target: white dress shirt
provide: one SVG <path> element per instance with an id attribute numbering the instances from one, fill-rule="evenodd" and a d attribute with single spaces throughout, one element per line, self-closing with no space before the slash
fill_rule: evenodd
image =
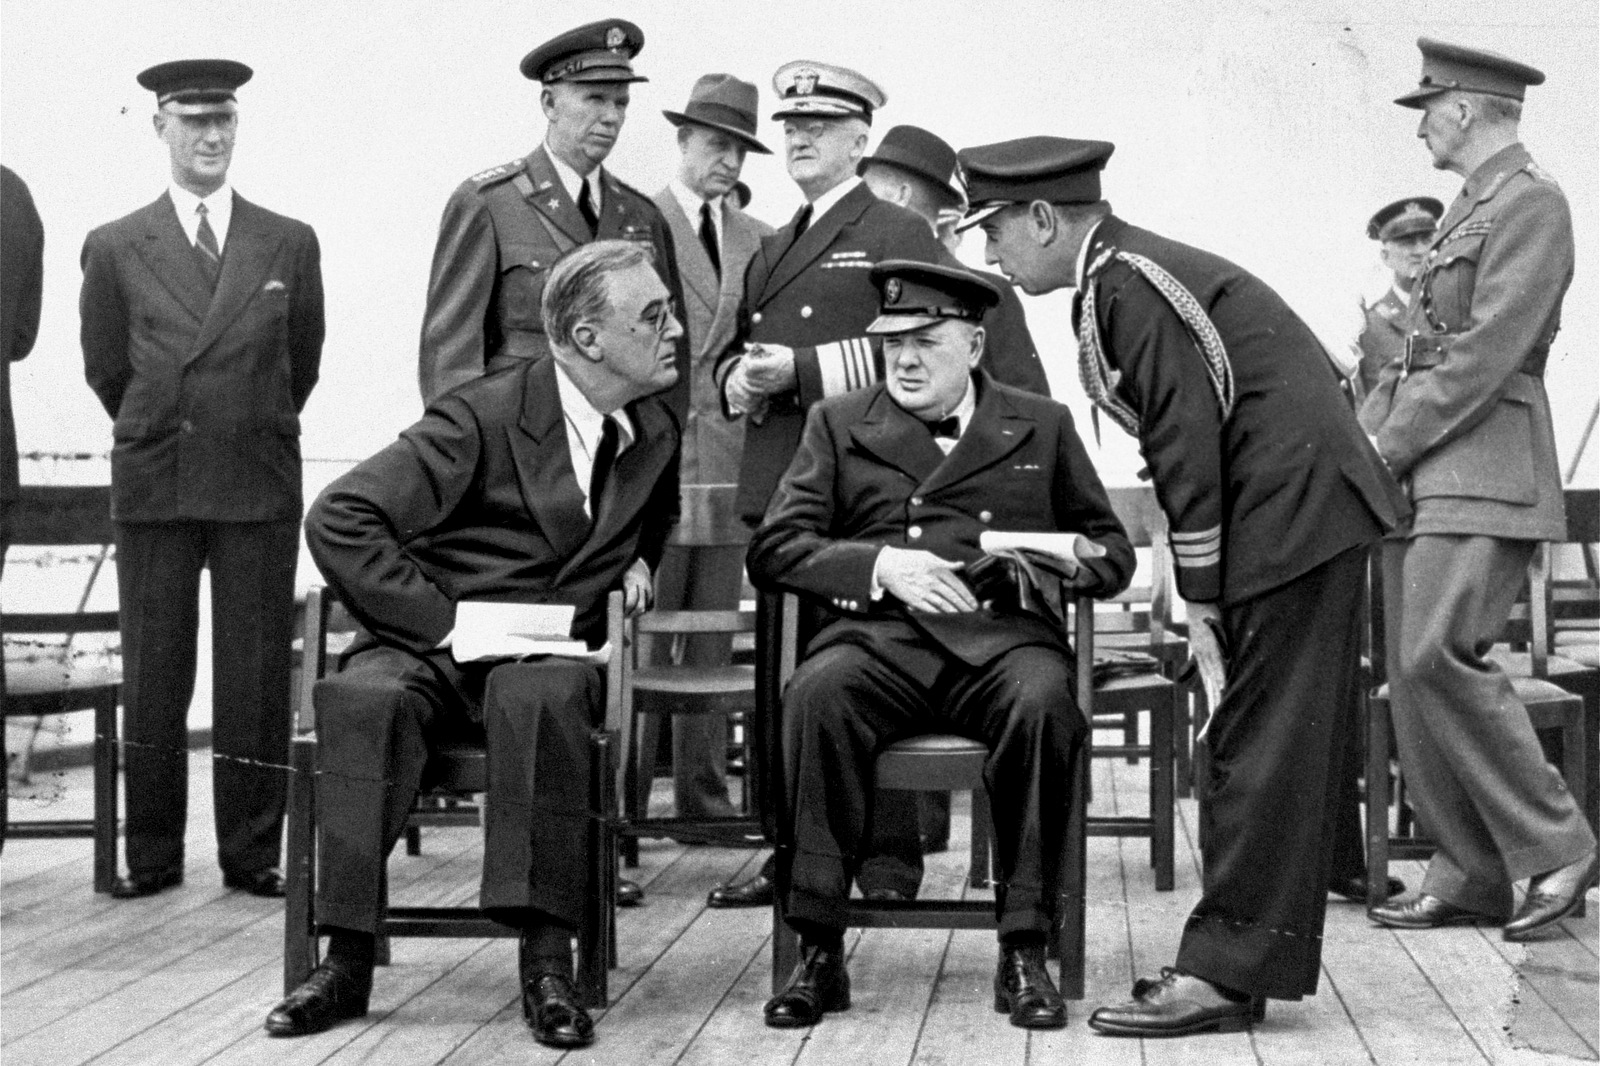
<path id="1" fill-rule="evenodd" d="M 571 379 L 560 363 L 556 361 L 555 368 L 559 398 L 563 413 L 571 462 L 584 502 L 585 513 L 592 519 L 594 514 L 589 495 L 594 456 L 600 445 L 605 418 L 609 417 L 617 423 L 619 431 L 617 456 L 621 456 L 632 443 L 635 436 L 631 422 L 624 410 L 619 408 L 608 415 L 599 412 Z"/>
<path id="2" fill-rule="evenodd" d="M 587 182 L 589 186 L 591 203 L 598 218 L 603 213 L 603 184 L 601 180 L 601 166 L 596 166 L 587 176 L 581 176 L 561 159 L 549 146 L 547 141 L 545 149 L 561 184 L 575 205 L 579 202 L 581 186 Z"/>
<path id="3" fill-rule="evenodd" d="M 234 194 L 230 184 L 225 181 L 219 188 L 206 197 L 202 198 L 175 183 L 169 184 L 168 192 L 180 223 L 191 245 L 196 245 L 200 216 L 197 209 L 201 202 L 205 204 L 210 225 L 216 238 L 219 253 L 225 250 L 233 205 Z"/>

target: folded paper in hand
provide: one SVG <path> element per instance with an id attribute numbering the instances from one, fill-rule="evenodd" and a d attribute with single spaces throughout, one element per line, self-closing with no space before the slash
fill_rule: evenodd
<path id="1" fill-rule="evenodd" d="M 451 643 L 453 659 L 461 663 L 527 658 L 531 656 L 552 655 L 598 664 L 608 662 L 611 648 L 609 643 L 591 651 L 584 642 L 570 637 L 575 611 L 572 605 L 463 601 L 457 604 L 454 630 Z"/>
<path id="2" fill-rule="evenodd" d="M 1105 548 L 1082 534 L 1058 532 L 1012 531 L 991 530 L 980 533 L 979 546 L 985 553 L 994 553 L 1009 549 L 1020 549 L 1036 551 L 1054 556 L 1061 561 L 1061 568 L 1069 578 L 1075 575 L 1080 561 L 1104 557 L 1107 553 Z"/>

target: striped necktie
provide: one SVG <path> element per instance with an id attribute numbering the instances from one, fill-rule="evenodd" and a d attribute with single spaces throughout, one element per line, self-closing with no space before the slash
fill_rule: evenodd
<path id="1" fill-rule="evenodd" d="M 201 269 L 212 292 L 216 288 L 221 268 L 221 254 L 215 233 L 209 222 L 208 216 L 209 212 L 205 204 L 201 201 L 196 209 L 200 219 L 197 229 L 195 246 Z"/>

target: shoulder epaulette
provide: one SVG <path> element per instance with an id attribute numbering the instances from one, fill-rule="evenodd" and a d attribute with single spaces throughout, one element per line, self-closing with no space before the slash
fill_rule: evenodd
<path id="1" fill-rule="evenodd" d="M 1104 269 L 1116 256 L 1116 248 L 1107 245 L 1089 265 L 1086 270 L 1086 278 L 1094 277 Z"/>
<path id="2" fill-rule="evenodd" d="M 474 185 L 481 189 L 505 180 L 521 171 L 523 160 L 518 159 L 485 170 L 471 176 L 466 180 L 468 184 Z"/>
<path id="3" fill-rule="evenodd" d="M 1535 162 L 1529 160 L 1522 169 L 1530 175 L 1534 180 L 1544 182 L 1559 188 L 1559 185 L 1552 176 Z"/>

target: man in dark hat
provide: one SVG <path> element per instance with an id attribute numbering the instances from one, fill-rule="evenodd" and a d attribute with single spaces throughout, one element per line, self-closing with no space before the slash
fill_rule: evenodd
<path id="1" fill-rule="evenodd" d="M 684 297 L 684 312 L 690 350 L 689 393 L 680 468 L 681 516 L 657 577 L 657 603 L 662 609 L 733 610 L 738 606 L 748 528 L 736 516 L 734 497 L 745 423 L 724 418 L 713 372 L 716 359 L 735 334 L 746 266 L 771 227 L 743 212 L 732 196 L 748 152 L 771 153 L 756 137 L 758 87 L 727 74 L 707 74 L 696 81 L 684 110 L 662 112 L 676 128 L 680 160 L 676 177 L 653 198 L 671 231 Z M 678 715 L 672 721 L 675 810 L 680 817 L 735 817 L 726 783 L 727 722 L 718 715 Z M 731 662 L 732 634 L 690 634 L 677 646 L 670 640 L 657 640 L 649 650 L 653 662 L 674 659 L 686 665 L 713 667 Z M 650 716 L 640 743 L 648 766 L 656 744 L 656 718 Z"/>
<path id="2" fill-rule="evenodd" d="M 1406 347 L 1400 363 L 1386 367 L 1360 415 L 1381 456 L 1408 489 L 1415 515 L 1405 537 L 1386 544 L 1384 563 L 1386 631 L 1397 748 L 1414 803 L 1438 845 L 1417 898 L 1371 910 L 1375 922 L 1398 929 L 1480 923 L 1504 924 L 1504 940 L 1527 940 L 1579 907 L 1597 872 L 1596 837 L 1559 776 L 1552 771 L 1503 669 L 1483 654 L 1503 628 L 1539 542 L 1565 539 L 1564 501 L 1543 374 L 1574 268 L 1574 239 L 1568 200 L 1519 141 L 1518 127 L 1526 86 L 1542 84 L 1543 73 L 1498 54 L 1423 38 L 1421 85 L 1395 102 L 1423 111 L 1418 130 L 1437 167 L 1462 175 L 1466 184 L 1438 225 L 1404 320 Z M 1513 913 L 1513 882 L 1530 880 L 1522 905 Z"/>
<path id="3" fill-rule="evenodd" d="M 152 66 L 137 79 L 158 98 L 153 127 L 170 152 L 171 184 L 153 204 L 90 232 L 82 250 L 81 333 L 87 380 L 115 422 L 111 480 L 122 632 L 128 875 L 112 885 L 118 899 L 153 894 L 183 881 L 188 711 L 194 687 L 200 572 L 209 571 L 212 594 L 214 782 L 219 860 L 225 885 L 267 897 L 284 894 L 277 869 L 285 791 L 281 766 L 289 736 L 289 667 L 301 492 L 299 415 L 317 379 L 325 326 L 318 242 L 310 226 L 260 208 L 237 195 L 227 180 L 237 126 L 236 89 L 251 77 L 250 67 L 227 60 L 184 60 Z"/>
<path id="4" fill-rule="evenodd" d="M 984 312 L 999 303 L 999 290 L 961 267 L 900 260 L 876 264 L 869 276 L 881 292 L 881 314 L 865 328 L 883 340 L 884 381 L 811 405 L 799 449 L 750 545 L 751 579 L 766 591 L 798 592 L 834 609 L 810 642 L 783 698 L 794 851 L 785 916 L 801 938 L 801 962 L 764 1010 L 770 1027 L 806 1027 L 851 1004 L 842 946 L 849 886 L 868 845 L 865 828 L 873 808 L 872 769 L 876 751 L 898 736 L 932 729 L 982 738 L 992 752 L 984 776 L 989 785 L 999 862 L 996 901 L 1000 947 L 994 1002 L 1021 1028 L 1058 1028 L 1066 1023 L 1066 1005 L 1043 966 L 1053 920 L 1074 753 L 1087 728 L 1073 700 L 1073 663 L 1064 632 L 1038 615 L 986 608 L 965 573 L 984 556 L 978 537 L 987 530 L 1080 532 L 1105 550 L 1076 571 L 1075 587 L 1104 596 L 1124 588 L 1134 569 L 1134 554 L 1063 404 L 1000 384 L 982 370 Z"/>
<path id="5" fill-rule="evenodd" d="M 871 264 L 895 257 L 937 262 L 941 250 L 926 222 L 912 211 L 877 199 L 855 172 L 865 153 L 873 114 L 886 103 L 884 93 L 870 78 L 848 68 L 801 60 L 780 66 L 772 82 L 780 104 L 772 118 L 783 123 L 786 169 L 806 200 L 792 221 L 762 241 L 745 274 L 739 328 L 719 358 L 714 372 L 727 414 L 746 422 L 735 504 L 739 518 L 751 528 L 758 522 L 798 443 L 806 409 L 819 398 L 867 386 L 881 377 L 878 347 L 864 329 L 877 313 L 877 293 L 866 277 Z M 712 907 L 770 905 L 774 894 L 770 860 L 753 878 L 714 889 L 707 900 Z M 902 839 L 907 861 L 917 866 L 890 884 L 868 882 L 863 888 L 912 897 L 921 878 L 920 851 L 914 830 Z M 767 737 L 754 776 L 758 801 L 764 788 L 775 787 L 774 737 Z M 767 706 L 776 699 L 774 670 L 766 655 L 757 655 L 758 705 Z M 768 631 L 774 619 L 771 597 L 758 600 L 758 628 Z M 914 827 L 915 805 L 909 803 L 902 824 Z M 762 803 L 766 829 L 771 838 L 770 803 Z"/>
<path id="6" fill-rule="evenodd" d="M 1188 637 L 1213 712 L 1208 726 L 1209 772 L 1200 783 L 1204 895 L 1188 920 L 1175 966 L 1135 985 L 1132 1002 L 1095 1011 L 1090 1026 L 1117 1035 L 1157 1036 L 1246 1027 L 1263 1016 L 1265 998 L 1297 999 L 1316 991 L 1337 786 L 1334 752 L 1359 703 L 1360 600 L 1368 547 L 1399 520 L 1399 493 L 1364 439 L 1316 337 L 1272 289 L 1231 262 L 1124 223 L 1101 197 L 1100 174 L 1114 147 L 1105 142 L 1033 137 L 961 151 L 975 223 L 987 236 L 987 258 L 1030 294 L 1074 287 L 1081 378 L 1094 405 L 1137 438 L 1169 525 L 1180 594 L 1187 603 Z"/>
<path id="7" fill-rule="evenodd" d="M 1359 376 L 1363 398 L 1375 388 L 1383 368 L 1400 362 L 1404 354 L 1405 314 L 1416 280 L 1420 275 L 1439 219 L 1445 211 L 1439 200 L 1428 197 L 1410 197 L 1387 205 L 1374 215 L 1367 225 L 1367 238 L 1380 242 L 1381 261 L 1392 273 L 1392 281 L 1381 297 L 1360 304 L 1365 324 L 1356 342 L 1360 353 Z"/>
<path id="8" fill-rule="evenodd" d="M 641 29 L 627 20 L 605 19 L 565 32 L 528 53 L 521 62 L 522 76 L 541 83 L 540 104 L 548 124 L 543 143 L 527 156 L 475 174 L 456 188 L 444 210 L 433 260 L 419 348 L 419 384 L 425 404 L 475 377 L 548 352 L 540 318 L 540 298 L 545 276 L 558 258 L 573 247 L 597 239 L 626 239 L 648 244 L 670 293 L 682 303 L 676 260 L 667 226 L 653 202 L 603 168 L 625 121 L 632 83 L 646 81 L 630 64 L 645 44 Z M 679 381 L 671 401 L 680 414 L 685 410 L 689 378 L 687 342 L 680 344 Z"/>

